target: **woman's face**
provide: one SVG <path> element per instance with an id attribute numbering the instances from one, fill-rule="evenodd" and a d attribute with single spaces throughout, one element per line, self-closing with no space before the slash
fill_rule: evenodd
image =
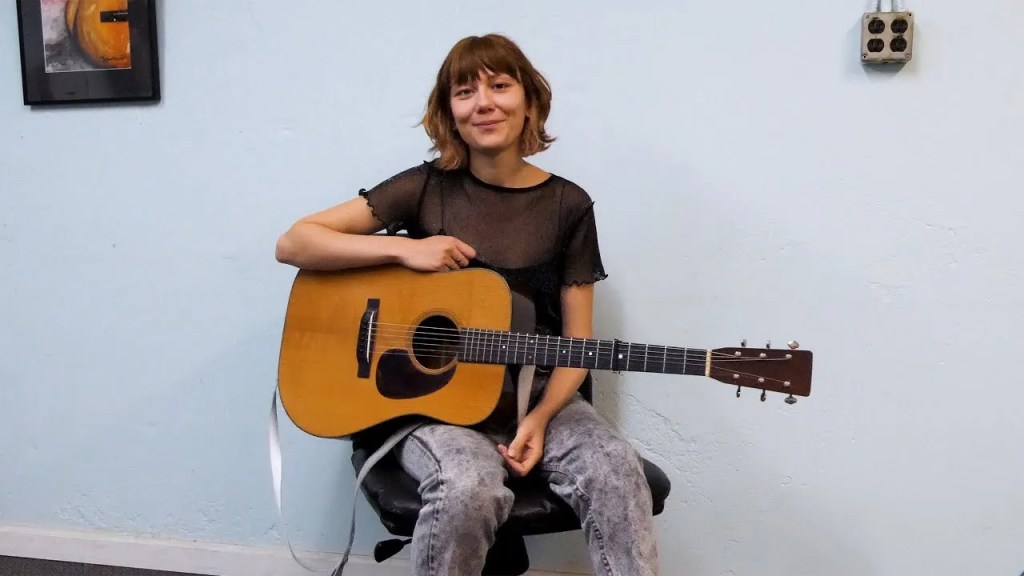
<path id="1" fill-rule="evenodd" d="M 450 104 L 457 131 L 472 151 L 489 155 L 496 155 L 513 148 L 517 151 L 527 114 L 525 92 L 521 84 L 508 74 L 489 74 L 481 71 L 476 79 L 467 83 L 453 86 L 450 97 Z"/>

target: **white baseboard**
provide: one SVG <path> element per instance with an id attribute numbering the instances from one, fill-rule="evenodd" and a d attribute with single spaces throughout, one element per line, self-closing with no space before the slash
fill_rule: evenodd
<path id="1" fill-rule="evenodd" d="M 295 562 L 286 547 L 261 547 L 165 539 L 98 532 L 44 529 L 0 524 L 0 556 L 9 556 L 167 571 L 216 576 L 309 576 L 313 574 Z M 411 576 L 408 560 L 393 558 L 379 564 L 370 556 L 351 556 L 344 572 L 344 576 Z M 321 574 L 326 574 L 340 559 L 340 554 L 317 553 L 296 551 L 300 559 L 309 566 L 322 569 Z M 565 576 L 565 574 L 530 570 L 527 574 L 531 576 Z"/>

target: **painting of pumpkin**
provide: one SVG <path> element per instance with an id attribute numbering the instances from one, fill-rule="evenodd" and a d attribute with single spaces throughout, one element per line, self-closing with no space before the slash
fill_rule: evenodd
<path id="1" fill-rule="evenodd" d="M 91 63 L 100 68 L 131 68 L 130 31 L 126 16 L 128 7 L 128 0 L 67 0 L 64 12 L 64 16 L 68 37 L 74 41 Z"/>

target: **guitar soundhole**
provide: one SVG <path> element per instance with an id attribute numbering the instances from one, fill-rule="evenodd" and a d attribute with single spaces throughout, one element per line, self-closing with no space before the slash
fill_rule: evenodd
<path id="1" fill-rule="evenodd" d="M 431 370 L 443 368 L 455 360 L 460 343 L 460 334 L 458 328 L 449 318 L 442 316 L 431 316 L 421 322 L 414 332 L 412 345 L 413 349 L 413 354 L 419 363 L 426 368 Z"/>

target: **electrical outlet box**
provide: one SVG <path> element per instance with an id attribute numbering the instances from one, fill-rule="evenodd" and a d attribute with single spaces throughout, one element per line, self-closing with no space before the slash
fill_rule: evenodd
<path id="1" fill-rule="evenodd" d="M 903 63 L 908 62 L 912 59 L 914 28 L 914 17 L 912 12 L 904 11 L 900 12 L 872 12 L 864 14 L 862 21 L 861 60 L 865 63 Z"/>

